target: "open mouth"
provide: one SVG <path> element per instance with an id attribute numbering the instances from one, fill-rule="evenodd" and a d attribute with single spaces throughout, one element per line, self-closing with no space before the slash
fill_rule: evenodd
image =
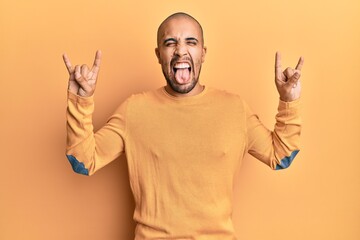
<path id="1" fill-rule="evenodd" d="M 180 63 L 176 63 L 173 67 L 173 70 L 176 81 L 180 84 L 185 84 L 189 82 L 190 82 L 191 65 L 189 63 L 185 63 L 184 62 Z"/>

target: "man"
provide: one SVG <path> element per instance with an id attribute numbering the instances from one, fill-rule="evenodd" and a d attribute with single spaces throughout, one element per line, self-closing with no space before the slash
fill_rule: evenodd
<path id="1" fill-rule="evenodd" d="M 280 54 L 276 53 L 275 68 L 275 81 L 280 97 L 276 126 L 273 132 L 265 128 L 241 98 L 236 95 L 206 87 L 200 83 L 199 78 L 202 64 L 205 60 L 206 50 L 201 26 L 193 17 L 184 13 L 175 13 L 163 21 L 158 30 L 156 54 L 167 83 L 165 87 L 149 92 L 133 95 L 120 106 L 101 129 L 94 134 L 91 118 L 94 106 L 93 97 L 100 65 L 101 51 L 97 51 L 93 67 L 89 69 L 86 65 L 72 67 L 69 58 L 64 54 L 64 60 L 70 75 L 68 90 L 67 129 L 68 134 L 67 149 L 67 156 L 75 172 L 90 175 L 118 157 L 122 152 L 126 154 L 129 170 L 130 182 L 135 201 L 134 219 L 137 223 L 135 235 L 135 239 L 197 239 L 216 240 L 236 239 L 231 219 L 233 178 L 236 170 L 245 153 L 248 152 L 274 169 L 282 169 L 288 167 L 299 150 L 298 143 L 301 128 L 298 110 L 300 91 L 300 75 L 303 61 L 301 57 L 295 69 L 289 68 L 282 72 Z"/>

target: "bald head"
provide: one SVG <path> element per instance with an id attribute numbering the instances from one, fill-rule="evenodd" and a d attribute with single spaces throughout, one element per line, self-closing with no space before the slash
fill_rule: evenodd
<path id="1" fill-rule="evenodd" d="M 199 29 L 201 34 L 201 39 L 200 39 L 202 46 L 204 43 L 204 41 L 203 30 L 200 24 L 195 18 L 188 14 L 183 12 L 178 12 L 169 16 L 162 22 L 158 28 L 157 35 L 157 45 L 159 46 L 161 38 L 164 33 L 164 29 L 167 23 L 174 19 L 179 19 L 184 18 L 192 21 L 196 24 Z"/>

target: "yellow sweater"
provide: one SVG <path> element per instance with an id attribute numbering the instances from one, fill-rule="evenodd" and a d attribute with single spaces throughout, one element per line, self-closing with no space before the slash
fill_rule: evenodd
<path id="1" fill-rule="evenodd" d="M 191 97 L 177 98 L 167 94 L 163 87 L 157 90 L 131 96 L 120 106 L 99 131 L 93 134 L 92 117 L 94 102 L 92 97 L 84 98 L 68 93 L 67 124 L 67 156 L 75 172 L 90 175 L 118 157 L 121 153 L 125 153 L 128 162 L 130 182 L 135 201 L 134 219 L 137 223 L 135 240 L 152 239 L 175 239 L 220 240 L 235 239 L 231 216 L 232 211 L 233 177 L 244 155 L 248 152 L 274 169 L 282 169 L 288 167 L 297 153 L 301 127 L 298 110 L 299 100 L 287 103 L 280 101 L 274 131 L 267 130 L 239 96 L 207 87 L 201 94 Z"/>

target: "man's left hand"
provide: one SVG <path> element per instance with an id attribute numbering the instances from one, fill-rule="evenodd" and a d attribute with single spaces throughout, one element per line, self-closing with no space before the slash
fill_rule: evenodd
<path id="1" fill-rule="evenodd" d="M 304 62 L 304 58 L 300 57 L 295 69 L 289 67 L 282 71 L 281 60 L 281 54 L 278 52 L 276 52 L 275 61 L 275 83 L 280 96 L 280 100 L 287 102 L 294 101 L 300 97 L 301 89 L 301 85 L 299 80 L 301 75 L 301 70 Z"/>

